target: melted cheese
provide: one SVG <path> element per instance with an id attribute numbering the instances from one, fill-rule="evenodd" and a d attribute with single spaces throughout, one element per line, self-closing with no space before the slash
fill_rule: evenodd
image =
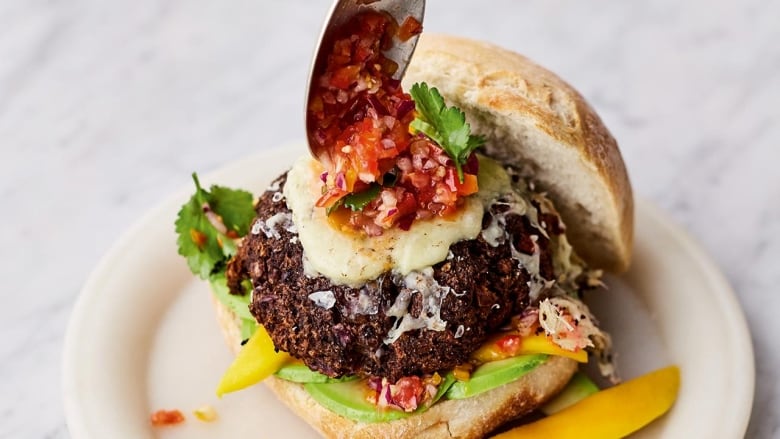
<path id="1" fill-rule="evenodd" d="M 292 217 L 293 216 L 288 213 L 279 212 L 264 220 L 260 219 L 256 220 L 251 229 L 251 233 L 256 235 L 262 232 L 267 238 L 281 239 L 281 235 L 278 229 L 280 227 L 290 233 L 297 234 L 297 229 Z"/>
<path id="2" fill-rule="evenodd" d="M 414 222 L 410 230 L 390 229 L 378 237 L 368 237 L 360 233 L 341 229 L 328 220 L 324 209 L 315 206 L 321 187 L 319 176 L 322 171 L 320 164 L 307 156 L 297 161 L 288 174 L 283 196 L 274 196 L 275 200 L 285 198 L 293 216 L 279 214 L 254 225 L 252 232 L 279 238 L 278 226 L 297 234 L 304 250 L 303 261 L 305 275 L 310 277 L 325 276 L 333 283 L 362 288 L 357 294 L 346 297 L 347 304 L 344 312 L 348 315 L 376 315 L 381 306 L 368 291 L 369 282 L 390 271 L 393 275 L 391 280 L 401 288 L 394 302 L 385 305 L 385 316 L 396 318 L 383 343 L 391 344 L 407 331 L 421 329 L 441 331 L 448 325 L 441 317 L 441 305 L 448 294 L 461 295 L 434 279 L 432 266 L 446 259 L 454 259 L 449 247 L 458 241 L 474 239 L 479 235 L 493 247 L 509 242 L 512 256 L 519 269 L 524 269 L 530 276 L 528 284 L 532 301 L 538 300 L 542 294 L 559 284 L 576 290 L 575 279 L 583 270 L 564 235 L 548 235 L 532 202 L 533 197 L 545 213 L 555 213 L 551 203 L 541 194 L 532 194 L 522 180 L 514 184 L 511 174 L 494 160 L 480 156 L 479 193 L 465 200 L 464 206 L 453 217 Z M 551 239 L 556 279 L 548 280 L 540 275 L 540 249 L 536 244 L 532 255 L 517 251 L 506 228 L 506 217 L 511 214 L 525 216 L 532 227 L 542 235 Z M 319 306 L 329 310 L 336 302 L 332 291 L 319 291 L 308 296 Z M 409 313 L 409 306 L 415 294 L 421 295 L 422 310 L 416 318 Z M 486 210 L 492 211 L 490 223 L 482 230 L 483 215 Z M 456 329 L 455 338 L 462 337 L 466 329 L 461 325 Z M 531 235 L 535 245 L 540 235 Z M 547 315 L 551 309 L 543 308 Z"/>
<path id="3" fill-rule="evenodd" d="M 368 237 L 361 234 L 337 229 L 328 222 L 324 209 L 314 206 L 320 192 L 319 174 L 323 171 L 318 162 L 309 157 L 303 157 L 296 162 L 288 174 L 288 179 L 283 191 L 288 205 L 293 213 L 293 217 L 307 261 L 307 275 L 318 273 L 330 279 L 332 283 L 354 286 L 359 286 L 389 271 L 404 275 L 433 265 L 445 259 L 452 244 L 462 240 L 474 239 L 479 235 L 484 211 L 481 197 L 466 198 L 463 208 L 450 217 L 415 222 L 407 232 L 396 228 L 388 230 L 380 237 Z M 486 180 L 486 188 L 496 186 Z"/>
<path id="4" fill-rule="evenodd" d="M 336 303 L 336 299 L 333 291 L 329 290 L 325 290 L 323 291 L 317 291 L 308 295 L 308 298 L 314 302 L 318 306 L 325 309 L 329 309 L 333 307 Z"/>
<path id="5" fill-rule="evenodd" d="M 447 322 L 441 319 L 441 307 L 445 298 L 451 291 L 450 287 L 440 285 L 433 276 L 433 267 L 428 267 L 423 270 L 412 272 L 403 277 L 397 276 L 394 282 L 403 287 L 392 306 L 386 311 L 386 316 L 396 318 L 394 325 L 388 333 L 384 341 L 385 344 L 391 344 L 405 332 L 418 329 L 425 329 L 437 331 L 443 331 L 446 327 Z M 422 309 L 417 317 L 413 317 L 409 312 L 408 308 L 414 294 L 421 294 Z"/>

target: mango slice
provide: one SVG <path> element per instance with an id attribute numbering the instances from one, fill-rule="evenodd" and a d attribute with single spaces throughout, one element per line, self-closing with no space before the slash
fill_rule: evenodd
<path id="1" fill-rule="evenodd" d="M 588 357 L 586 350 L 581 350 L 574 352 L 563 349 L 557 345 L 545 335 L 532 335 L 521 339 L 519 349 L 514 355 L 544 354 L 567 357 L 581 363 L 587 363 Z M 504 336 L 515 334 L 510 332 L 496 335 L 483 344 L 479 349 L 472 354 L 472 358 L 482 363 L 486 363 L 500 360 L 514 356 L 499 349 L 496 342 Z"/>
<path id="2" fill-rule="evenodd" d="M 521 354 L 545 354 L 570 358 L 581 363 L 588 363 L 588 356 L 586 351 L 582 349 L 575 352 L 566 350 L 557 345 L 545 335 L 534 335 L 522 339 L 521 350 L 520 348 Z"/>
<path id="3" fill-rule="evenodd" d="M 292 359 L 286 352 L 276 352 L 273 342 L 267 332 L 262 326 L 258 326 L 256 331 L 239 353 L 222 378 L 217 388 L 216 393 L 218 397 L 222 395 L 243 389 L 261 381 L 279 370 L 281 366 Z"/>
<path id="4" fill-rule="evenodd" d="M 497 439 L 553 438 L 560 439 L 616 439 L 624 437 L 640 429 L 669 410 L 677 397 L 680 383 L 680 372 L 678 367 L 671 366 L 647 374 L 608 389 L 599 392 L 553 415 L 535 422 L 518 427 L 493 437 Z"/>

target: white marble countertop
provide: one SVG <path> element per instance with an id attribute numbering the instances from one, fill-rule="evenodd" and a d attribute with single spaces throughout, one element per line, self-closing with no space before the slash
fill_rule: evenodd
<path id="1" fill-rule="evenodd" d="M 67 320 L 84 280 L 112 242 L 147 210 L 189 181 L 190 171 L 204 172 L 263 148 L 302 138 L 301 107 L 310 54 L 329 0 L 238 0 L 233 2 L 156 0 L 113 1 L 87 0 L 5 0 L 0 5 L 0 196 L 3 200 L 0 275 L 6 280 L 0 310 L 0 438 L 67 438 L 60 392 L 61 352 Z M 477 37 L 523 52 L 572 82 L 594 105 L 621 144 L 636 193 L 661 205 L 702 243 L 731 280 L 747 316 L 755 344 L 758 386 L 748 437 L 779 437 L 780 427 L 780 351 L 774 337 L 780 332 L 780 264 L 780 173 L 775 171 L 780 160 L 780 24 L 780 3 L 763 0 L 729 1 L 692 1 L 658 0 L 649 2 L 557 0 L 504 1 L 433 0 L 429 2 L 426 29 Z"/>

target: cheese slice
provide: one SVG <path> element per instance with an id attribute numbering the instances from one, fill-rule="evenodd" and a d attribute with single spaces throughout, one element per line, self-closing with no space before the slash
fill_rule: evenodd
<path id="1" fill-rule="evenodd" d="M 359 286 L 389 271 L 402 275 L 431 266 L 444 260 L 448 255 L 450 246 L 458 241 L 474 239 L 480 234 L 484 209 L 481 197 L 468 197 L 459 212 L 445 218 L 438 217 L 424 221 L 416 221 L 407 232 L 398 228 L 386 230 L 381 236 L 373 237 L 338 229 L 327 220 L 325 209 L 315 207 L 315 203 L 320 194 L 321 185 L 319 176 L 323 171 L 319 163 L 309 157 L 303 157 L 294 164 L 288 175 L 284 193 L 288 206 L 293 211 L 293 217 L 306 258 L 308 275 L 324 275 L 335 284 Z"/>

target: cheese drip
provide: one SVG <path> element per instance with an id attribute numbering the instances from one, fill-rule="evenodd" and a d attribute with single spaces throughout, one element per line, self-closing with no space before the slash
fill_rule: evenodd
<path id="1" fill-rule="evenodd" d="M 396 317 L 395 322 L 384 341 L 385 344 L 391 344 L 405 332 L 420 329 L 425 329 L 437 331 L 443 331 L 446 327 L 447 322 L 441 319 L 441 307 L 445 298 L 451 291 L 450 287 L 440 285 L 433 276 L 433 267 L 428 267 L 423 270 L 410 273 L 402 278 L 398 276 L 394 279 L 395 283 L 403 287 L 392 306 L 386 312 L 387 317 Z M 417 317 L 413 317 L 409 312 L 409 306 L 414 294 L 421 294 L 422 309 Z"/>
<path id="2" fill-rule="evenodd" d="M 307 277 L 325 276 L 334 284 L 362 288 L 358 297 L 349 297 L 350 305 L 347 314 L 377 314 L 380 306 L 364 293 L 365 285 L 387 272 L 392 272 L 392 281 L 402 289 L 393 303 L 386 305 L 385 316 L 396 318 L 383 343 L 391 344 L 405 332 L 420 329 L 438 331 L 446 330 L 447 322 L 441 319 L 441 306 L 448 293 L 458 295 L 447 286 L 438 284 L 433 275 L 432 266 L 446 259 L 453 259 L 449 247 L 457 241 L 475 239 L 480 236 L 493 247 L 509 242 L 513 259 L 530 275 L 529 285 L 531 300 L 538 300 L 544 293 L 565 294 L 562 288 L 576 291 L 575 278 L 584 271 L 564 235 L 549 235 L 532 200 L 538 204 L 542 212 L 557 214 L 549 200 L 542 194 L 533 193 L 522 179 L 514 182 L 511 175 L 499 162 L 480 156 L 479 193 L 466 199 L 463 207 L 454 216 L 414 222 L 410 230 L 390 229 L 378 237 L 369 237 L 357 232 L 338 228 L 329 222 L 324 210 L 315 206 L 321 188 L 319 176 L 323 170 L 317 161 L 304 156 L 289 171 L 283 195 L 292 213 L 292 222 L 304 250 L 304 266 Z M 535 251 L 529 255 L 516 250 L 506 227 L 506 219 L 509 214 L 524 216 L 538 233 L 531 236 Z M 540 235 L 551 239 L 556 278 L 547 280 L 540 275 L 540 249 L 536 244 Z M 288 218 L 272 219 L 256 232 L 273 233 L 276 226 L 289 227 Z M 423 308 L 416 318 L 409 313 L 409 305 L 415 293 L 421 295 Z M 310 298 L 324 308 L 333 306 L 326 291 Z M 490 222 L 482 229 L 483 214 L 488 210 L 493 211 Z M 464 327 L 457 328 L 456 339 L 464 334 Z"/>
<path id="3" fill-rule="evenodd" d="M 284 194 L 288 206 L 293 213 L 293 217 L 308 264 L 307 275 L 318 273 L 328 278 L 333 284 L 357 287 L 390 271 L 403 275 L 434 265 L 447 257 L 450 246 L 458 241 L 474 239 L 479 235 L 484 211 L 482 202 L 476 196 L 466 199 L 462 208 L 456 213 L 446 218 L 437 217 L 426 221 L 415 221 L 408 232 L 395 228 L 387 230 L 379 237 L 369 237 L 356 232 L 341 230 L 329 223 L 324 209 L 315 206 L 315 200 L 319 197 L 321 184 L 319 177 L 322 171 L 320 164 L 308 156 L 297 161 L 289 172 Z"/>
<path id="4" fill-rule="evenodd" d="M 296 162 L 288 175 L 283 195 L 292 213 L 292 221 L 304 250 L 306 274 L 311 276 L 324 275 L 334 284 L 358 287 L 386 272 L 391 272 L 404 276 L 414 271 L 419 271 L 446 259 L 451 245 L 459 241 L 473 239 L 480 235 L 491 245 L 498 246 L 507 240 L 505 217 L 510 213 L 525 216 L 540 235 L 548 236 L 545 226 L 539 222 L 538 213 L 531 203 L 532 197 L 541 204 L 543 211 L 555 210 L 544 196 L 530 193 L 522 181 L 514 184 L 508 172 L 496 161 L 480 156 L 479 193 L 466 199 L 463 207 L 455 214 L 446 218 L 437 217 L 429 220 L 415 222 L 407 232 L 394 227 L 378 237 L 369 237 L 356 232 L 341 230 L 329 223 L 324 209 L 314 206 L 321 189 L 319 176 L 322 171 L 320 164 L 310 157 L 303 157 Z M 581 269 L 564 236 L 554 236 L 555 245 L 554 257 L 556 261 L 558 280 L 569 279 L 579 274 Z M 534 255 L 523 255 L 513 251 L 516 260 L 534 277 L 538 276 Z M 482 226 L 483 212 L 495 203 L 507 207 L 502 214 L 495 215 L 483 231 Z M 532 290 L 539 291 L 546 280 L 536 277 Z M 261 230 L 270 233 L 277 224 L 269 224 Z M 289 221 L 281 220 L 278 225 L 289 227 Z"/>

